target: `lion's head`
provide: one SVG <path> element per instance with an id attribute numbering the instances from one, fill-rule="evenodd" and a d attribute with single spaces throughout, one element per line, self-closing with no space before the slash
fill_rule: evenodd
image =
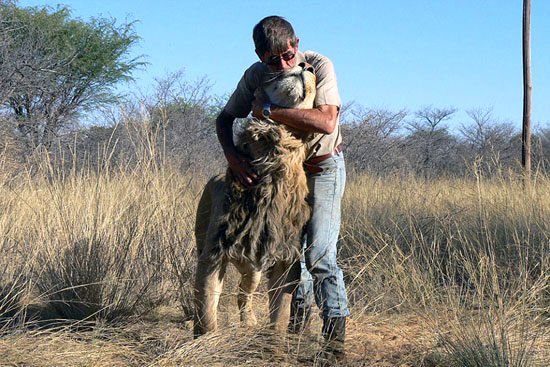
<path id="1" fill-rule="evenodd" d="M 281 107 L 290 108 L 312 108 L 315 97 L 316 87 L 316 80 L 312 66 L 306 63 L 300 63 L 294 67 L 276 72 L 268 73 L 264 79 L 262 88 L 271 103 Z"/>

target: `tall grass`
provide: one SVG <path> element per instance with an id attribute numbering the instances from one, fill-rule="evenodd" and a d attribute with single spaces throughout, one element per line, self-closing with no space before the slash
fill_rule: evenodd
<path id="1" fill-rule="evenodd" d="M 367 175 L 350 174 L 344 200 L 340 255 L 350 299 L 355 337 L 350 342 L 360 348 L 370 326 L 364 320 L 384 322 L 398 316 L 413 315 L 433 337 L 413 341 L 420 352 L 400 356 L 402 365 L 463 366 L 547 366 L 550 361 L 550 235 L 550 179 L 539 176 L 533 185 L 523 189 L 519 180 L 511 177 L 488 180 L 482 178 L 425 180 L 412 177 L 371 177 Z M 62 165 L 43 152 L 32 170 L 0 186 L 0 315 L 5 333 L 0 339 L 0 350 L 15 363 L 26 359 L 7 347 L 9 339 L 21 345 L 23 339 L 14 337 L 11 331 L 34 325 L 33 321 L 68 319 L 82 321 L 129 321 L 151 316 L 162 306 L 176 306 L 180 321 L 190 317 L 195 259 L 192 231 L 195 207 L 206 176 L 176 170 L 158 149 L 160 136 L 157 131 L 144 129 L 133 133 L 135 150 L 134 165 L 116 165 L 109 161 L 112 151 L 102 150 L 94 169 L 76 169 L 70 158 Z M 149 347 L 140 350 L 139 365 L 176 365 L 185 361 L 198 365 L 212 365 L 213 356 L 198 344 L 176 338 L 172 342 L 160 331 L 142 342 Z M 231 330 L 203 341 L 217 340 L 217 348 L 227 354 L 239 346 L 256 345 L 256 340 L 239 341 L 237 332 Z M 236 353 L 227 363 L 260 366 L 270 364 L 264 353 Z M 39 340 L 50 348 L 56 341 L 72 337 L 64 332 L 58 336 Z M 353 349 L 349 357 L 353 363 L 366 356 Z M 386 363 L 381 359 L 369 361 L 372 366 Z M 191 333 L 184 326 L 175 333 Z M 42 334 L 29 334 L 29 339 L 40 338 Z M 253 330 L 246 335 L 263 335 Z"/>
<path id="2" fill-rule="evenodd" d="M 529 366 L 537 360 L 534 351 L 537 338 L 547 335 L 550 310 L 550 180 L 541 177 L 533 186 L 523 189 L 520 180 L 504 179 L 485 181 L 480 177 L 476 180 L 448 180 L 430 181 L 387 177 L 382 179 L 363 176 L 352 179 L 346 200 L 343 234 L 345 261 L 349 284 L 356 308 L 368 313 L 400 313 L 414 311 L 436 330 L 447 362 L 453 366 Z"/>
<path id="3" fill-rule="evenodd" d="M 198 192 L 197 183 L 188 176 L 171 169 L 155 150 L 157 134 L 142 127 L 134 136 L 135 154 L 139 163 L 131 167 L 113 166 L 109 159 L 110 151 L 101 151 L 96 170 L 77 170 L 73 161 L 53 162 L 49 154 L 45 152 L 27 175 L 0 186 L 0 234 L 0 288 L 4 295 L 1 309 L 5 315 L 15 316 L 15 303 L 20 305 L 19 313 L 27 314 L 30 309 L 41 313 L 33 316 L 41 318 L 84 320 L 91 318 L 110 320 L 149 311 L 155 306 L 176 298 L 189 316 L 192 290 L 188 283 L 194 268 L 194 253 L 190 242 L 195 199 Z"/>

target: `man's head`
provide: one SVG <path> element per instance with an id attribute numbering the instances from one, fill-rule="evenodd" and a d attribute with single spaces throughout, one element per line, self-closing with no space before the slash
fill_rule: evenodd
<path id="1" fill-rule="evenodd" d="M 255 45 L 255 49 L 256 53 L 262 62 L 266 63 L 273 71 L 295 67 L 296 61 L 295 55 L 298 49 L 299 40 L 295 35 L 294 31 L 290 23 L 280 16 L 270 16 L 261 20 L 253 29 L 253 37 Z"/>

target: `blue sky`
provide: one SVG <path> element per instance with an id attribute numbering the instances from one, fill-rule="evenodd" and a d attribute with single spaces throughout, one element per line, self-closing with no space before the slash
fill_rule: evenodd
<path id="1" fill-rule="evenodd" d="M 389 0 L 385 1 L 357 0 L 349 1 L 301 0 L 289 10 L 289 2 L 189 0 L 161 0 L 153 1 L 119 0 L 69 1 L 19 0 L 19 6 L 66 4 L 71 8 L 73 16 L 88 19 L 93 16 L 113 17 L 119 20 L 138 20 L 136 31 L 143 38 L 133 53 L 147 55 L 148 69 L 135 74 L 139 88 L 148 89 L 154 79 L 183 68 L 190 82 L 206 75 L 213 85 L 212 92 L 221 95 L 231 92 L 246 68 L 256 60 L 251 34 L 253 26 L 264 16 L 276 14 L 286 17 L 293 25 L 300 42 L 300 50 L 315 50 L 331 58 L 335 65 L 341 97 L 344 102 L 355 102 L 368 108 L 404 109 L 413 112 L 423 106 L 454 107 L 460 110 L 450 124 L 456 126 L 470 121 L 464 111 L 469 109 L 493 107 L 494 115 L 499 121 L 511 121 L 520 129 L 522 116 L 522 52 L 521 48 L 522 0 Z M 533 124 L 544 126 L 550 123 L 550 0 L 532 0 L 531 30 L 533 96 Z"/>

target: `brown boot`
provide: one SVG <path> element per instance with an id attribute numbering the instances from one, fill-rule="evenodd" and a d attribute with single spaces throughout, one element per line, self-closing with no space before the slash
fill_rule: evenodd
<path id="1" fill-rule="evenodd" d="M 290 321 L 288 327 L 288 332 L 294 334 L 298 334 L 307 330 L 309 326 L 311 319 L 312 306 L 306 305 L 304 303 L 300 302 L 293 301 L 291 304 L 291 308 Z"/>
<path id="2" fill-rule="evenodd" d="M 317 359 L 318 363 L 317 366 L 327 367 L 330 366 L 339 366 L 343 363 L 345 363 L 345 350 L 344 346 L 345 342 L 346 317 L 335 317 L 333 318 L 323 318 L 323 322 L 322 333 L 325 341 L 321 351 L 318 355 Z"/>

